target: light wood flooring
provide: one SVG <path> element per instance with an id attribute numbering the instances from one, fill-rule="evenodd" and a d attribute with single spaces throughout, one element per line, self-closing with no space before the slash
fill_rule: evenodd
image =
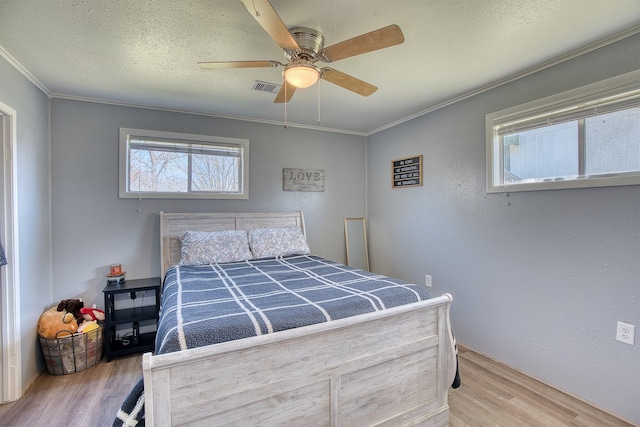
<path id="1" fill-rule="evenodd" d="M 449 392 L 450 420 L 450 427 L 462 427 L 471 426 L 476 427 L 547 426 L 560 427 L 564 426 L 605 427 L 630 427 L 634 425 L 623 421 L 584 402 L 484 356 L 463 347 L 459 345 L 459 367 L 463 386 Z"/>
<path id="2" fill-rule="evenodd" d="M 109 364 L 105 358 L 89 369 L 71 375 L 53 376 L 45 372 L 39 376 L 18 401 L 0 406 L 0 427 L 102 427 L 111 426 L 118 410 L 132 387 L 142 375 L 142 357 L 138 354 L 113 359 Z"/>
<path id="3" fill-rule="evenodd" d="M 459 357 L 462 386 L 458 389 L 449 391 L 450 427 L 488 427 L 555 426 L 632 427 L 633 425 L 620 420 L 583 402 L 479 354 L 461 347 Z M 0 426 L 25 427 L 111 426 L 116 413 L 131 388 L 141 376 L 141 355 L 116 358 L 109 364 L 104 359 L 94 367 L 72 375 L 54 376 L 44 373 L 37 379 L 19 401 L 0 406 Z"/>

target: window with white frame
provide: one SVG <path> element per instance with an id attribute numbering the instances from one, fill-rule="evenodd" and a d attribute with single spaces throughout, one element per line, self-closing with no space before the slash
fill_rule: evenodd
<path id="1" fill-rule="evenodd" d="M 138 129 L 120 128 L 120 179 L 119 192 L 120 198 L 171 198 L 248 199 L 249 140 L 241 139 Z"/>
<path id="2" fill-rule="evenodd" d="M 572 188 L 630 185 L 640 185 L 640 70 L 526 104 L 491 114 L 486 116 L 487 139 L 487 192 L 507 192 Z"/>

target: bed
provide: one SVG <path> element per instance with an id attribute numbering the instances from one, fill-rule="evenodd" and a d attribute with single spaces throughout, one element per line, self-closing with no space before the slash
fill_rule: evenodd
<path id="1" fill-rule="evenodd" d="M 448 390 L 457 378 L 455 344 L 449 323 L 450 294 L 432 298 L 421 287 L 356 269 L 307 253 L 303 212 L 280 212 L 272 213 L 160 213 L 162 271 L 165 276 L 155 355 L 143 354 L 143 377 L 123 406 L 114 425 L 134 425 L 144 404 L 145 424 L 149 426 L 191 425 L 267 425 L 346 426 L 449 425 Z M 201 241 L 188 238 L 205 234 L 233 239 L 245 232 L 255 259 L 245 260 L 238 254 L 232 262 L 179 264 L 187 259 L 183 248 L 199 248 Z M 272 252 L 273 242 L 292 241 L 285 253 Z"/>

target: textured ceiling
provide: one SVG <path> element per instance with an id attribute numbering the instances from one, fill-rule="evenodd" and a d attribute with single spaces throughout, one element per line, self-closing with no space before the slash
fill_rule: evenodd
<path id="1" fill-rule="evenodd" d="M 332 67 L 380 87 L 370 97 L 363 97 L 321 80 L 319 88 L 299 89 L 287 107 L 287 122 L 365 134 L 410 117 L 439 104 L 530 69 L 600 41 L 625 32 L 639 32 L 640 0 L 272 0 L 272 5 L 287 26 L 307 26 L 323 32 L 326 46 L 392 24 L 398 24 L 406 35 L 404 44 L 332 63 Z M 273 104 L 274 94 L 250 91 L 254 79 L 280 84 L 282 68 L 202 70 L 195 65 L 200 61 L 255 60 L 285 60 L 281 51 L 238 0 L 0 0 L 0 53 L 32 77 L 48 95 L 183 110 L 227 116 L 282 122 L 285 116 L 284 104 Z"/>

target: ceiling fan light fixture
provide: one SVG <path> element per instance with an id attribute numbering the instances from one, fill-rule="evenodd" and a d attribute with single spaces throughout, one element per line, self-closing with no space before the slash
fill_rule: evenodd
<path id="1" fill-rule="evenodd" d="M 308 88 L 317 82 L 320 78 L 321 74 L 319 69 L 310 63 L 304 62 L 294 62 L 285 67 L 283 74 L 286 81 L 297 88 Z"/>

